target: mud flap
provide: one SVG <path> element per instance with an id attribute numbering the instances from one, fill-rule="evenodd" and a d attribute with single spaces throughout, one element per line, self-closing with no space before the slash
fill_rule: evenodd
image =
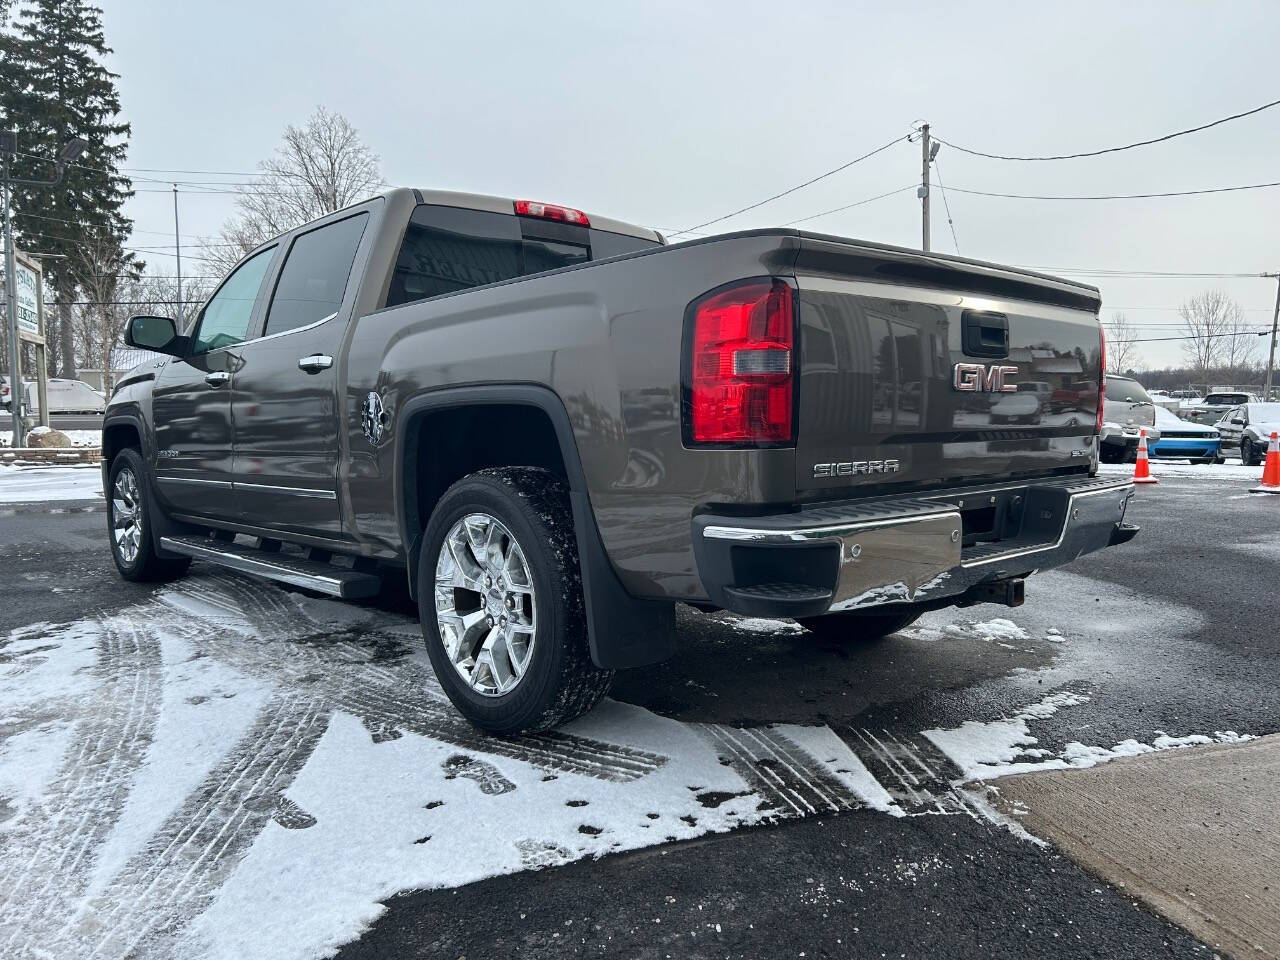
<path id="1" fill-rule="evenodd" d="M 577 539 L 591 656 L 596 665 L 608 669 L 618 669 L 652 664 L 671 657 L 675 651 L 675 615 L 673 602 L 638 600 L 626 591 L 609 562 L 586 494 L 573 489 L 570 494 Z"/>

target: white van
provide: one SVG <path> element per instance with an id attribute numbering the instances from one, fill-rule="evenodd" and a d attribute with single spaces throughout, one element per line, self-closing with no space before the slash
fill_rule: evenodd
<path id="1" fill-rule="evenodd" d="M 47 382 L 47 400 L 50 414 L 79 414 L 90 415 L 103 413 L 105 406 L 105 398 L 88 384 L 78 379 L 51 378 Z M 26 393 L 26 412 L 31 415 L 39 415 L 38 386 L 35 381 L 25 381 L 24 385 Z M 9 406 L 7 391 L 4 396 L 6 410 Z"/>

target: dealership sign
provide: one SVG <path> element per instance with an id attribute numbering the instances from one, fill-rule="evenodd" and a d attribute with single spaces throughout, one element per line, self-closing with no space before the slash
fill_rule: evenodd
<path id="1" fill-rule="evenodd" d="M 16 277 L 15 289 L 17 325 L 21 331 L 38 335 L 40 331 L 39 316 L 39 274 L 22 263 L 15 263 Z"/>

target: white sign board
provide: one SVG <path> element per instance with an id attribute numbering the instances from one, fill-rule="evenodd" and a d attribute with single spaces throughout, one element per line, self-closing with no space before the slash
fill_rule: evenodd
<path id="1" fill-rule="evenodd" d="M 38 298 L 39 278 L 37 273 L 20 262 L 15 263 L 16 277 L 15 287 L 17 324 L 20 330 L 33 334 L 39 334 Z"/>

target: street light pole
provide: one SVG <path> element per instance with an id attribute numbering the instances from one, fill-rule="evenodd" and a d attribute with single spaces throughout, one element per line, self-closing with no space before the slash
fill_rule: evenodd
<path id="1" fill-rule="evenodd" d="M 10 201 L 11 191 L 8 153 L 3 159 L 3 237 L 5 249 L 5 304 L 8 336 L 11 410 L 11 447 L 16 448 L 21 444 L 22 424 L 23 420 L 22 409 L 25 397 L 20 374 L 20 342 L 18 336 L 16 301 L 16 275 L 14 250 L 11 225 Z"/>

